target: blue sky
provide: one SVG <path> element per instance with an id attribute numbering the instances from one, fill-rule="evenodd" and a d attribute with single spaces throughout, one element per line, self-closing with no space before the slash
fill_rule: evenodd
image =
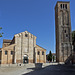
<path id="1" fill-rule="evenodd" d="M 75 29 L 75 9 L 74 11 L 75 7 L 75 0 L 0 0 L 0 27 L 4 28 L 0 31 L 1 32 L 5 33 L 4 34 L 2 38 L 0 38 L 0 47 L 2 47 L 3 38 L 4 39 L 12 39 L 15 34 L 25 31 L 27 31 L 31 33 L 36 36 L 37 36 L 37 44 L 45 48 L 46 50 L 47 48 L 47 50 L 46 54 L 47 53 L 51 50 L 52 52 L 56 52 L 55 47 L 55 11 L 54 9 L 57 1 L 70 1 L 71 18 L 72 31 L 73 30 Z"/>

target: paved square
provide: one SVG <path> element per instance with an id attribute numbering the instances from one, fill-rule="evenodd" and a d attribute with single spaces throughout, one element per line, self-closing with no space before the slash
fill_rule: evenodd
<path id="1" fill-rule="evenodd" d="M 36 70 L 34 66 L 30 65 L 32 66 L 28 65 L 30 66 L 26 65 L 28 66 L 16 67 L 0 67 L 0 75 L 75 75 L 75 66 L 59 65 L 49 65 L 45 67 L 42 69 L 40 69 Z"/>

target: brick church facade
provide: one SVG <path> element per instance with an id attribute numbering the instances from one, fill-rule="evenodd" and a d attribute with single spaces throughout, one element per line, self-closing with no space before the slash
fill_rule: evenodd
<path id="1" fill-rule="evenodd" d="M 0 50 L 0 63 L 3 64 L 9 64 L 24 63 L 45 63 L 46 61 L 46 49 L 43 48 L 37 45 L 36 44 L 36 36 L 35 36 L 27 31 L 21 33 L 14 35 L 14 36 L 12 40 L 8 40 L 4 39 L 3 42 L 3 46 Z"/>

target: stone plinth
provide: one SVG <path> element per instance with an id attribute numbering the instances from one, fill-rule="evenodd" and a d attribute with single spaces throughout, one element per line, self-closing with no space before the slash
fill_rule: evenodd
<path id="1" fill-rule="evenodd" d="M 42 69 L 42 63 L 35 63 L 35 68 L 38 69 Z"/>

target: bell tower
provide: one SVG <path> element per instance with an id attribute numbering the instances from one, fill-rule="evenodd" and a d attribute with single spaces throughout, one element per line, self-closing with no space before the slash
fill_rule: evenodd
<path id="1" fill-rule="evenodd" d="M 62 62 L 66 61 L 68 57 L 72 54 L 72 42 L 71 29 L 71 24 L 70 11 L 70 2 L 68 2 L 58 1 L 55 7 L 55 20 L 56 34 L 56 61 L 58 62 Z"/>

